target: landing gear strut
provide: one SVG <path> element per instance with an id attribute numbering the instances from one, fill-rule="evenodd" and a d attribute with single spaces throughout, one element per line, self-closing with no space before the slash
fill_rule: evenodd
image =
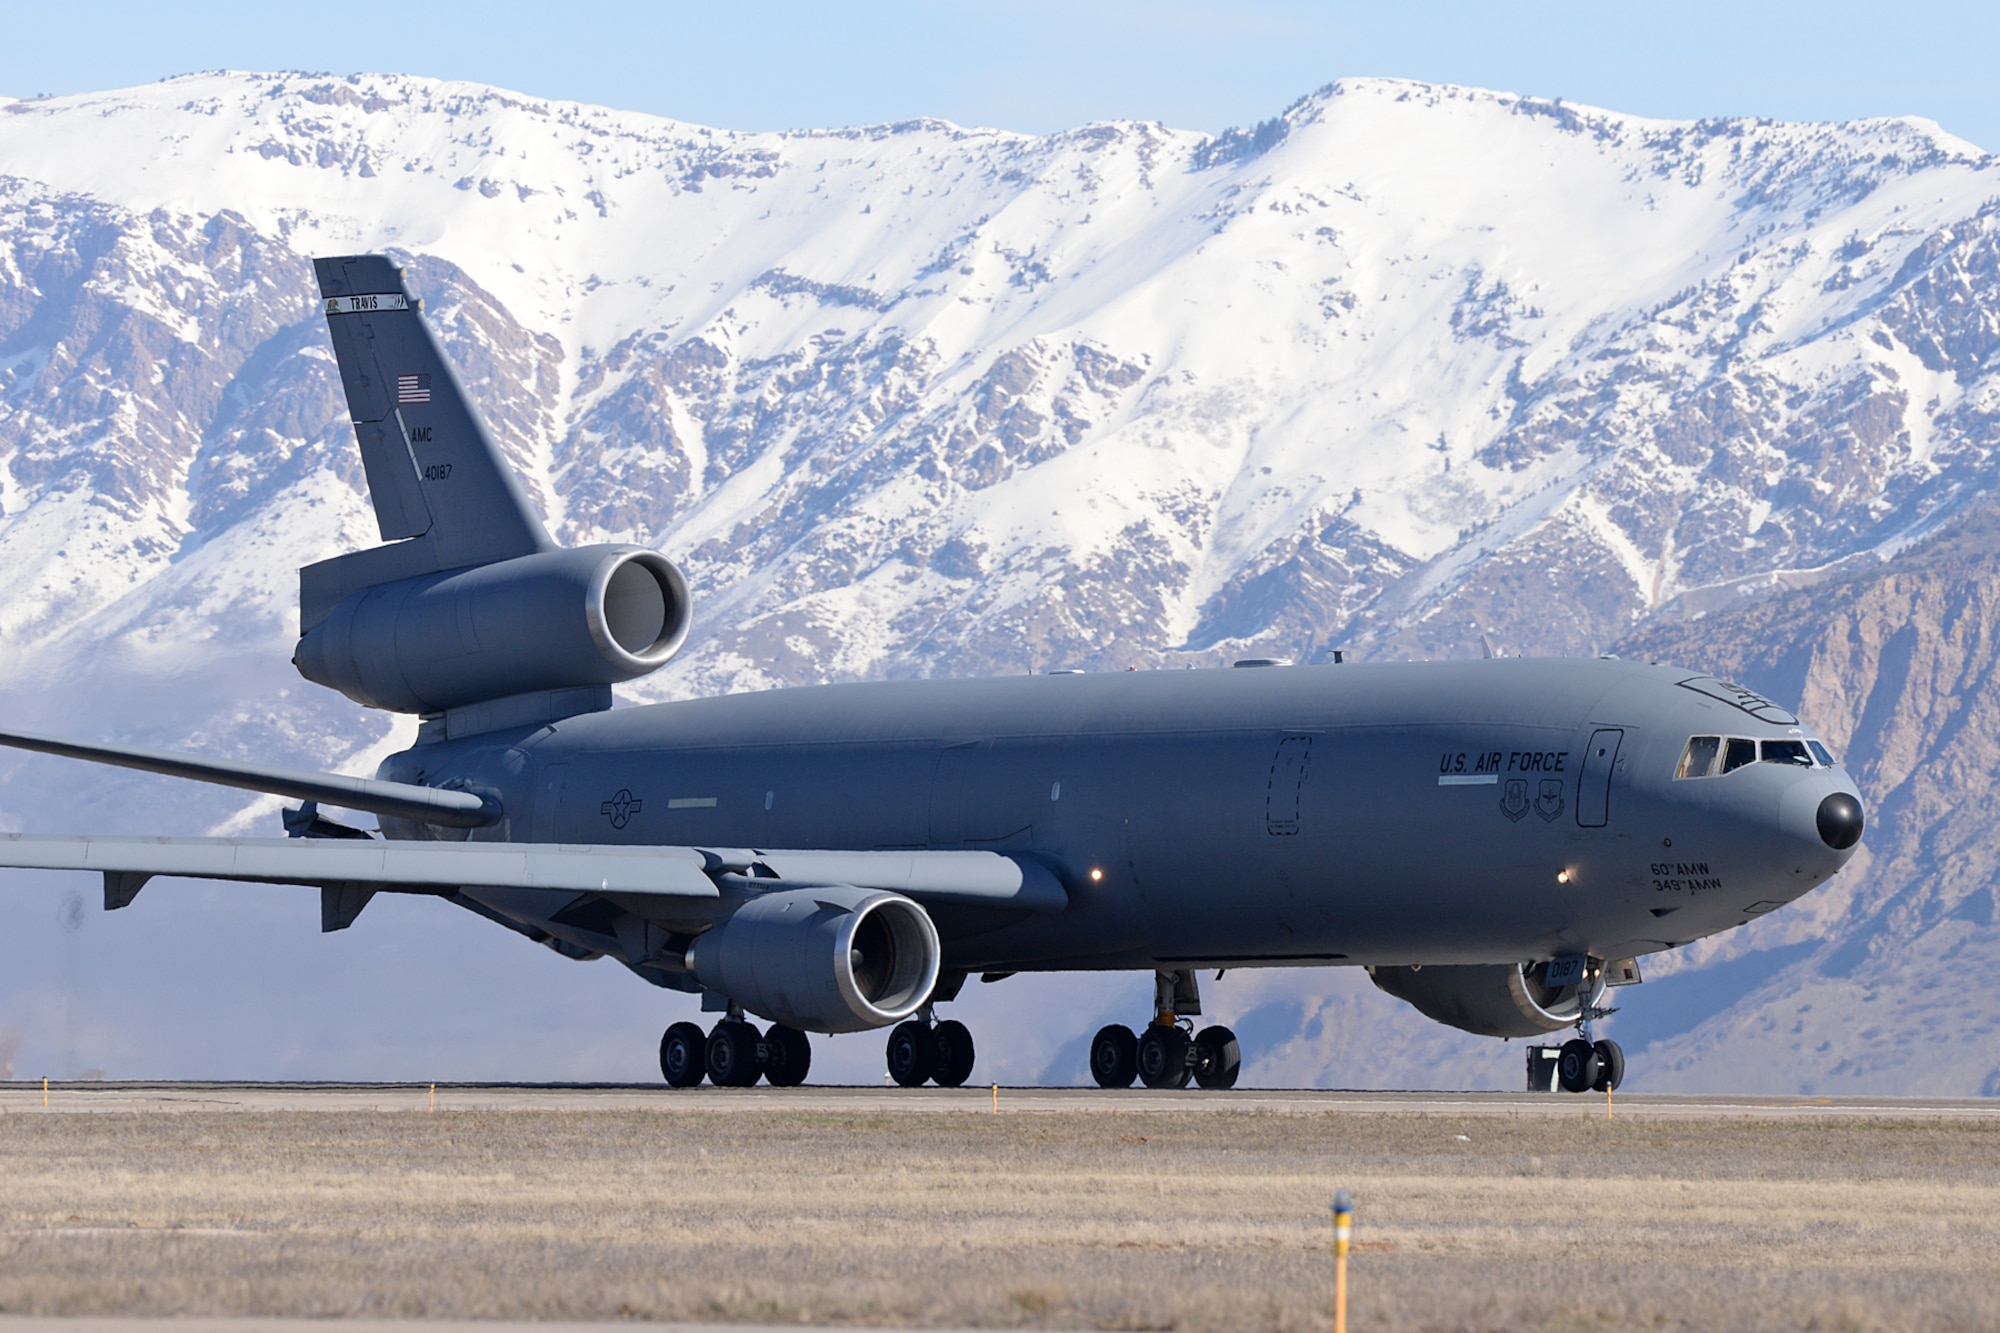
<path id="1" fill-rule="evenodd" d="M 692 1022 L 677 1022 L 667 1029 L 660 1043 L 660 1068 L 667 1085 L 677 1088 L 694 1087 L 706 1077 L 716 1086 L 750 1087 L 763 1077 L 773 1086 L 792 1087 L 803 1083 L 811 1064 L 811 1044 L 806 1032 L 776 1024 L 762 1032 L 742 1017 L 741 1011 L 734 1009 L 706 1035 Z"/>
<path id="2" fill-rule="evenodd" d="M 1191 1081 L 1204 1088 L 1222 1089 L 1235 1086 L 1240 1069 L 1240 1048 L 1234 1033 L 1219 1024 L 1195 1032 L 1190 1018 L 1201 1014 L 1198 987 L 1193 970 L 1156 971 L 1155 1017 L 1141 1036 L 1122 1025 L 1106 1025 L 1092 1039 L 1089 1058 L 1092 1077 L 1103 1088 L 1129 1087 L 1136 1079 L 1150 1088 L 1184 1088 Z"/>
<path id="3" fill-rule="evenodd" d="M 1612 1009 L 1599 1007 L 1596 1001 L 1603 995 L 1603 986 L 1594 972 L 1576 1022 L 1577 1036 L 1564 1043 L 1558 1053 L 1556 1071 L 1558 1085 L 1570 1093 L 1614 1091 L 1622 1082 L 1626 1065 L 1622 1049 L 1614 1040 L 1592 1040 L 1590 1026 L 1592 1021 L 1612 1013 Z"/>

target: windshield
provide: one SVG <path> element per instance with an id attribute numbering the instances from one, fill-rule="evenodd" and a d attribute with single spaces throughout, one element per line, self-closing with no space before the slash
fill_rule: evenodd
<path id="1" fill-rule="evenodd" d="M 1761 743 L 1761 762 L 1807 767 L 1813 767 L 1814 760 L 1803 741 L 1791 740 L 1766 740 Z"/>
<path id="2" fill-rule="evenodd" d="M 1794 739 L 1762 740 L 1738 737 L 1692 736 L 1684 747 L 1674 774 L 1676 779 L 1691 779 L 1723 775 L 1757 762 L 1807 768 L 1838 766 L 1827 747 L 1817 740 Z"/>
<path id="3" fill-rule="evenodd" d="M 1678 778 L 1705 777 L 1712 773 L 1720 745 L 1720 738 L 1712 736 L 1697 736 L 1689 740 L 1675 775 Z"/>

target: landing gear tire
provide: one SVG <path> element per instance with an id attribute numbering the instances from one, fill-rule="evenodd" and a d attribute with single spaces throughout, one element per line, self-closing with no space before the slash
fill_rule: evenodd
<path id="1" fill-rule="evenodd" d="M 1193 1043 L 1193 1079 L 1203 1089 L 1227 1089 L 1235 1086 L 1240 1070 L 1240 1046 L 1234 1032 L 1225 1026 L 1215 1025 L 1204 1029 L 1195 1036 Z"/>
<path id="2" fill-rule="evenodd" d="M 708 1075 L 715 1086 L 753 1087 L 763 1072 L 760 1048 L 764 1041 L 754 1026 L 742 1020 L 724 1020 L 716 1025 L 707 1039 L 706 1060 Z"/>
<path id="3" fill-rule="evenodd" d="M 661 1072 L 668 1086 L 678 1088 L 692 1087 L 700 1083 L 706 1074 L 706 1037 L 698 1026 L 689 1022 L 678 1022 L 668 1028 L 662 1038 L 659 1052 Z"/>
<path id="4" fill-rule="evenodd" d="M 886 1052 L 888 1073 L 897 1084 L 906 1087 L 919 1087 L 932 1076 L 936 1045 L 931 1029 L 921 1022 L 907 1021 L 896 1026 L 889 1036 Z"/>
<path id="5" fill-rule="evenodd" d="M 795 1087 L 804 1082 L 811 1065 L 811 1044 L 806 1032 L 780 1025 L 774 1025 L 766 1031 L 764 1038 L 765 1059 L 763 1072 L 768 1082 L 776 1087 Z"/>
<path id="6" fill-rule="evenodd" d="M 1150 1026 L 1138 1041 L 1137 1058 L 1139 1078 L 1147 1087 L 1156 1089 L 1185 1088 L 1194 1073 L 1189 1059 L 1191 1040 L 1180 1028 L 1157 1025 Z"/>
<path id="7" fill-rule="evenodd" d="M 1558 1056 L 1557 1075 L 1560 1086 L 1567 1092 L 1578 1093 L 1589 1091 L 1598 1080 L 1600 1068 L 1598 1051 L 1591 1043 L 1580 1038 L 1574 1038 L 1564 1043 Z"/>
<path id="8" fill-rule="evenodd" d="M 1625 1061 L 1622 1049 L 1615 1041 L 1601 1040 L 1594 1043 L 1593 1050 L 1598 1062 L 1596 1076 L 1591 1085 L 1592 1090 L 1601 1092 L 1615 1090 L 1621 1085 L 1625 1069 Z"/>
<path id="9" fill-rule="evenodd" d="M 963 1085 L 971 1075 L 976 1059 L 975 1045 L 971 1034 L 965 1025 L 955 1020 L 945 1020 L 935 1025 L 930 1034 L 934 1045 L 931 1077 L 938 1086 L 955 1088 Z"/>
<path id="10" fill-rule="evenodd" d="M 1100 1029 L 1093 1038 L 1090 1048 L 1089 1060 L 1092 1076 L 1101 1088 L 1127 1088 L 1137 1079 L 1139 1071 L 1138 1060 L 1138 1039 L 1130 1029 L 1122 1025 L 1110 1025 Z"/>

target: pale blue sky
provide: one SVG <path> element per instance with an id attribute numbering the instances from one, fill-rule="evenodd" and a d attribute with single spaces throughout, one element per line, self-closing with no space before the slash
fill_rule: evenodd
<path id="1" fill-rule="evenodd" d="M 1039 132 L 1112 117 L 1150 119 L 1208 131 L 1269 117 L 1298 96 L 1340 76 L 1389 75 L 1480 85 L 1671 117 L 1755 115 L 1797 120 L 1919 113 L 1989 149 L 2000 149 L 2000 6 L 1988 3 L 1716 3 L 1645 4 L 1448 0 L 1369 4 L 1257 0 L 1234 4 L 1068 0 L 686 3 L 357 0 L 343 5 L 75 0 L 12 6 L 0 47 L 0 91 L 24 96 L 125 86 L 202 68 L 396 71 L 459 78 L 740 129 L 867 123 L 923 116 Z"/>

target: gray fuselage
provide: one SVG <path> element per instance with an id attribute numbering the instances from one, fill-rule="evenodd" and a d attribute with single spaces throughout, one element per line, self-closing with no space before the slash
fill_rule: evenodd
<path id="1" fill-rule="evenodd" d="M 1795 740 L 1807 733 L 1683 685 L 1694 672 L 1606 660 L 1498 660 L 886 682 L 786 689 L 613 710 L 537 728 L 417 746 L 383 763 L 384 779 L 482 787 L 500 796 L 508 818 L 471 836 L 513 841 L 749 848 L 979 848 L 1041 859 L 1060 876 L 1072 903 L 1055 916 L 976 906 L 935 910 L 947 968 L 962 971 L 1325 964 L 1506 963 L 1580 954 L 1612 959 L 1653 952 L 1727 929 L 1803 895 L 1851 858 L 1821 840 L 1814 812 L 1829 794 L 1855 791 L 1844 769 L 1757 763 L 1714 778 L 1675 779 L 1676 763 L 1692 734 Z M 595 952 L 619 953 L 608 932 L 548 923 L 556 913 L 521 895 L 496 906 Z M 392 837 L 417 831 L 385 820 Z"/>

